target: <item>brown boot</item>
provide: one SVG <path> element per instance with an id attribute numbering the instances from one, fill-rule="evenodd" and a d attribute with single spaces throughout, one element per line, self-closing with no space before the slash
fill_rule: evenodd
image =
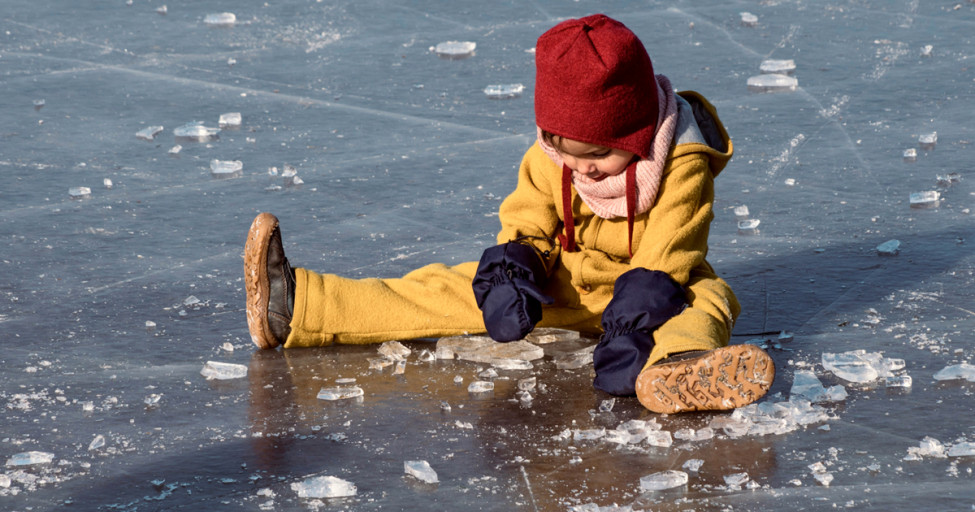
<path id="1" fill-rule="evenodd" d="M 773 361 L 764 351 L 754 345 L 745 344 L 722 347 L 714 350 L 676 355 L 649 366 L 638 377 L 636 383 L 636 393 L 639 400 L 647 409 L 659 413 L 671 413 L 710 410 L 730 410 L 752 403 L 766 394 L 774 378 L 775 370 Z"/>
<path id="2" fill-rule="evenodd" d="M 295 287 L 294 272 L 284 254 L 281 238 L 278 219 L 270 213 L 261 213 L 254 220 L 249 231 L 244 253 L 244 262 L 247 321 L 252 340 L 260 349 L 272 349 L 285 342 L 291 330 L 290 326 L 293 310 Z"/>

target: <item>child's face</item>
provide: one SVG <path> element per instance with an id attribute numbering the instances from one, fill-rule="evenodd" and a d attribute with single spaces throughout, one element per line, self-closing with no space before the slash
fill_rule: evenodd
<path id="1" fill-rule="evenodd" d="M 565 164 L 571 169 L 596 181 L 622 173 L 633 159 L 634 154 L 626 151 L 573 140 L 556 136 L 555 145 Z"/>

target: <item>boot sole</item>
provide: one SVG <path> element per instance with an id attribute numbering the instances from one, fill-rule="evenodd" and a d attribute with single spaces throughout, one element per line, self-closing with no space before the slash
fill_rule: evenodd
<path id="1" fill-rule="evenodd" d="M 246 317 L 252 341 L 258 347 L 262 349 L 272 349 L 278 346 L 278 342 L 272 333 L 268 321 L 268 306 L 270 291 L 270 285 L 267 273 L 267 248 L 272 234 L 278 226 L 278 219 L 270 213 L 261 213 L 253 221 L 249 231 L 244 251 L 244 264 L 246 299 Z"/>
<path id="2" fill-rule="evenodd" d="M 767 393 L 774 379 L 775 370 L 773 361 L 764 351 L 753 345 L 745 344 L 724 347 L 710 351 L 696 358 L 651 366 L 644 370 L 636 380 L 636 396 L 646 408 L 654 412 L 667 414 L 680 412 L 735 409 L 756 401 Z"/>

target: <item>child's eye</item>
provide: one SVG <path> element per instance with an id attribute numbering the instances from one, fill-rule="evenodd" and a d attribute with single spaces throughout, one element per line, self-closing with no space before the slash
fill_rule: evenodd
<path id="1" fill-rule="evenodd" d="M 596 151 L 589 154 L 595 158 L 601 158 L 606 156 L 609 155 L 610 151 L 608 150 L 604 150 L 600 151 Z"/>

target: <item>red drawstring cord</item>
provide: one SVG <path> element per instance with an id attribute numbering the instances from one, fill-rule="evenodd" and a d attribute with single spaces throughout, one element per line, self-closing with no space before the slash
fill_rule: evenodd
<path id="1" fill-rule="evenodd" d="M 562 184 L 561 190 L 562 194 L 564 225 L 564 234 L 559 234 L 558 238 L 564 250 L 568 252 L 573 252 L 577 250 L 574 233 L 574 217 L 572 209 L 571 178 L 573 171 L 563 163 Z M 631 259 L 633 255 L 632 244 L 633 226 L 635 222 L 636 194 L 636 170 L 638 158 L 634 158 L 625 171 L 626 189 L 625 193 L 627 209 L 628 237 L 628 249 Z"/>

